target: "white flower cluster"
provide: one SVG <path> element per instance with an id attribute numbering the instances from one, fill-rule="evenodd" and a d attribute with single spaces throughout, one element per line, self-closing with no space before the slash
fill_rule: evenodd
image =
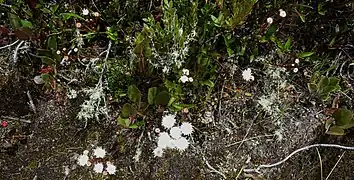
<path id="1" fill-rule="evenodd" d="M 188 77 L 189 75 L 189 70 L 187 69 L 182 69 L 183 74 L 180 78 L 180 80 L 182 83 L 189 82 L 193 82 L 193 78 L 192 77 Z"/>
<path id="2" fill-rule="evenodd" d="M 111 163 L 112 162 L 107 161 L 105 171 L 104 168 L 104 164 L 101 162 L 95 163 L 93 168 L 94 172 L 99 173 L 107 173 L 111 175 L 115 174 L 116 170 L 116 166 Z M 90 151 L 86 150 L 82 153 L 84 154 L 79 155 L 77 159 L 79 165 L 82 166 L 90 166 L 91 164 L 89 156 L 88 157 L 89 152 Z M 93 150 L 93 156 L 96 158 L 104 158 L 106 154 L 106 151 L 101 147 L 97 147 L 97 148 Z"/>
<path id="3" fill-rule="evenodd" d="M 248 68 L 242 72 L 243 79 L 247 81 L 251 81 L 252 80 L 253 81 L 254 80 L 254 76 L 253 76 L 250 68 Z"/>
<path id="4" fill-rule="evenodd" d="M 169 133 L 165 132 L 160 132 L 160 130 L 159 130 L 155 132 L 159 132 L 159 135 L 157 144 L 157 148 L 155 148 L 153 152 L 156 157 L 162 157 L 163 153 L 163 150 L 168 148 L 173 149 L 177 149 L 181 151 L 182 151 L 186 150 L 189 146 L 190 143 L 185 136 L 191 135 L 193 131 L 193 126 L 190 124 L 192 123 L 184 122 L 180 125 L 182 126 L 174 126 L 176 122 L 175 115 L 167 115 L 162 118 L 162 126 L 169 130 Z"/>

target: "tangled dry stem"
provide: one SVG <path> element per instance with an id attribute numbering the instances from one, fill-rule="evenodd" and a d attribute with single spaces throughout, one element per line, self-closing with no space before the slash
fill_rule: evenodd
<path id="1" fill-rule="evenodd" d="M 244 169 L 244 172 L 253 172 L 260 173 L 260 169 L 265 168 L 270 168 L 275 167 L 279 165 L 284 163 L 285 162 L 290 158 L 297 153 L 302 151 L 307 150 L 314 147 L 329 147 L 342 149 L 349 150 L 354 150 L 354 147 L 345 146 L 334 144 L 314 144 L 296 150 L 289 155 L 285 158 L 282 160 L 278 162 L 273 164 L 269 164 L 259 165 L 257 168 L 253 169 Z"/>

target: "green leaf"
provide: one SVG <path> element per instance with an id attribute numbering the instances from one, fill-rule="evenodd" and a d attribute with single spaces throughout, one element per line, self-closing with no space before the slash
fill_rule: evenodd
<path id="1" fill-rule="evenodd" d="M 151 105 L 153 105 L 157 94 L 157 87 L 151 87 L 150 89 L 149 87 L 148 94 L 148 103 Z"/>
<path id="2" fill-rule="evenodd" d="M 33 26 L 31 22 L 26 20 L 21 20 L 21 24 L 23 28 L 24 27 L 32 28 Z"/>
<path id="3" fill-rule="evenodd" d="M 168 92 L 166 91 L 162 91 L 158 93 L 155 100 L 155 104 L 158 105 L 163 105 L 163 106 L 168 104 L 170 100 L 170 96 Z"/>
<path id="4" fill-rule="evenodd" d="M 13 29 L 17 29 L 21 27 L 21 23 L 20 19 L 17 15 L 12 13 L 8 13 L 8 18 L 9 16 L 10 23 Z"/>
<path id="5" fill-rule="evenodd" d="M 331 86 L 335 86 L 339 85 L 340 79 L 336 77 L 329 77 L 328 80 L 328 85 Z"/>
<path id="6" fill-rule="evenodd" d="M 53 13 L 55 13 L 59 7 L 59 4 L 57 4 L 51 7 L 52 14 Z"/>
<path id="7" fill-rule="evenodd" d="M 342 108 L 341 108 L 332 114 L 334 115 L 332 115 L 335 120 L 336 125 L 339 126 L 344 129 L 347 129 L 354 126 L 353 119 L 353 112 L 350 110 Z"/>
<path id="8" fill-rule="evenodd" d="M 128 118 L 122 118 L 120 115 L 117 120 L 117 123 L 122 126 L 126 128 L 129 127 L 130 123 L 130 119 Z"/>
<path id="9" fill-rule="evenodd" d="M 286 51 L 290 49 L 292 41 L 292 39 L 290 36 L 284 46 L 284 50 L 286 50 Z"/>
<path id="10" fill-rule="evenodd" d="M 296 56 L 299 58 L 305 58 L 313 55 L 315 53 L 313 52 L 304 52 L 300 53 Z"/>
<path id="11" fill-rule="evenodd" d="M 57 40 L 56 36 L 50 36 L 47 41 L 47 48 L 53 51 L 56 51 L 57 49 Z"/>
<path id="12" fill-rule="evenodd" d="M 120 116 L 124 118 L 133 117 L 135 116 L 137 112 L 136 110 L 131 104 L 127 103 L 123 105 L 121 114 Z"/>
<path id="13" fill-rule="evenodd" d="M 141 94 L 138 88 L 134 85 L 130 85 L 128 88 L 128 97 L 132 102 L 139 103 L 141 99 Z"/>
<path id="14" fill-rule="evenodd" d="M 317 91 L 317 84 L 313 83 L 308 83 L 307 86 L 308 84 L 308 88 L 310 92 L 314 92 Z"/>
<path id="15" fill-rule="evenodd" d="M 335 135 L 341 136 L 345 134 L 343 129 L 337 126 L 332 126 L 326 133 L 326 134 Z"/>
<path id="16" fill-rule="evenodd" d="M 205 80 L 207 81 L 204 81 L 200 84 L 205 85 L 206 85 L 212 88 L 214 87 L 214 82 L 210 80 Z"/>
<path id="17" fill-rule="evenodd" d="M 305 20 L 305 16 L 301 14 L 300 13 L 300 17 L 301 21 L 305 23 L 306 21 Z"/>
<path id="18" fill-rule="evenodd" d="M 61 13 L 60 15 L 62 16 L 64 20 L 67 20 L 71 18 L 77 18 L 82 20 L 86 20 L 84 18 L 74 13 Z"/>
<path id="19" fill-rule="evenodd" d="M 269 38 L 272 36 L 273 36 L 273 35 L 276 31 L 276 25 L 274 24 L 272 24 L 268 29 L 265 35 L 268 39 Z"/>

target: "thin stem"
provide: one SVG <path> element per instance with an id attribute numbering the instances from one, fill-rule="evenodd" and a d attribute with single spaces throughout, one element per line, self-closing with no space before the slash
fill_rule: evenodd
<path id="1" fill-rule="evenodd" d="M 255 169 L 244 169 L 244 172 L 255 172 L 260 173 L 260 171 L 259 170 L 263 168 L 271 168 L 279 165 L 284 163 L 285 162 L 290 158 L 297 153 L 302 151 L 307 150 L 314 147 L 329 147 L 343 149 L 350 150 L 354 150 L 354 147 L 351 147 L 334 144 L 314 144 L 296 150 L 289 155 L 287 157 L 280 161 L 276 163 L 272 164 L 268 164 L 260 165 Z"/>
<path id="2" fill-rule="evenodd" d="M 10 47 L 14 45 L 18 42 L 20 41 L 18 40 L 16 40 L 16 41 L 8 45 L 1 47 L 0 46 L 0 50 L 3 49 Z"/>

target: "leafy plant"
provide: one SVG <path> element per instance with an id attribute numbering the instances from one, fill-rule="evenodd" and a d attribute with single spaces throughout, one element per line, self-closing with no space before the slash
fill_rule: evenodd
<path id="1" fill-rule="evenodd" d="M 121 113 L 117 120 L 117 123 L 122 126 L 128 128 L 137 128 L 145 124 L 143 120 L 137 121 L 135 120 L 139 118 L 145 119 L 145 111 L 148 109 L 149 105 L 155 105 L 160 106 L 160 105 L 164 106 L 168 104 L 170 97 L 168 92 L 162 89 L 160 91 L 158 87 L 153 87 L 149 88 L 147 96 L 147 104 L 146 101 L 141 101 L 142 97 L 142 94 L 138 88 L 134 85 L 129 85 L 127 95 L 131 102 L 132 103 L 128 103 L 124 104 L 121 110 Z"/>
<path id="2" fill-rule="evenodd" d="M 327 129 L 326 133 L 332 135 L 345 135 L 345 130 L 350 128 L 354 126 L 354 124 L 353 111 L 347 109 L 341 108 L 339 109 L 337 109 L 332 115 L 332 119 L 326 121 L 326 129 Z"/>
<path id="3" fill-rule="evenodd" d="M 320 78 L 318 73 L 316 73 L 312 76 L 310 84 L 309 82 L 308 85 L 309 91 L 316 92 L 323 101 L 328 101 L 333 93 L 334 93 L 338 92 L 341 88 L 339 84 L 340 80 L 339 78 L 335 77 L 331 77 L 321 76 Z"/>

